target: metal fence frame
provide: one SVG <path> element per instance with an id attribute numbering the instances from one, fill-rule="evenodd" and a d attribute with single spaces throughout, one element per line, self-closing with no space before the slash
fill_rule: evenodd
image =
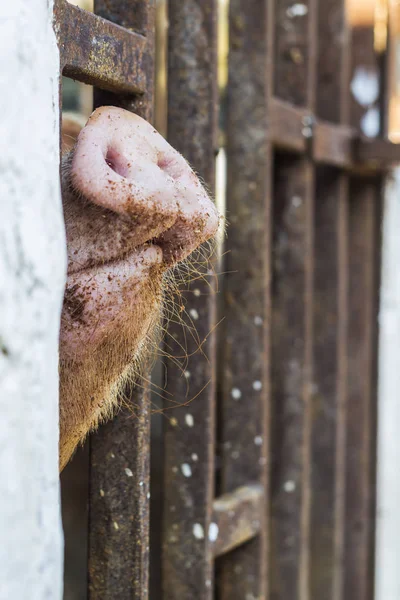
<path id="1" fill-rule="evenodd" d="M 365 56 L 374 61 L 372 29 L 350 39 L 343 0 L 304 1 L 296 14 L 292 1 L 231 0 L 229 70 L 227 93 L 227 209 L 229 228 L 222 270 L 223 308 L 218 307 L 213 276 L 193 282 L 185 295 L 186 311 L 198 334 L 184 342 L 182 329 L 171 323 L 168 334 L 192 356 L 186 374 L 170 359 L 166 392 L 184 405 L 189 381 L 192 403 L 175 409 L 173 419 L 165 420 L 161 582 L 162 599 L 230 599 L 371 599 L 373 587 L 377 315 L 378 305 L 382 174 L 400 153 L 384 136 L 371 140 L 359 134 L 359 109 L 350 96 L 350 75 Z M 132 390 L 135 419 L 123 412 L 90 440 L 89 597 L 99 599 L 148 598 L 150 404 L 148 391 Z M 152 119 L 154 68 L 154 0 L 95 0 L 95 15 L 58 0 L 55 15 L 63 74 L 97 86 L 94 105 L 115 104 Z M 213 192 L 217 143 L 217 0 L 169 0 L 168 109 L 169 142 L 182 152 Z M 215 329 L 220 310 L 225 322 Z M 134 477 L 125 477 L 128 466 Z"/>

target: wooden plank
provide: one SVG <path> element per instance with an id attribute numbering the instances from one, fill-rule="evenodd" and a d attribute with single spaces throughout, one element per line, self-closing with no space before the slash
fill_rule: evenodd
<path id="1" fill-rule="evenodd" d="M 245 0 L 231 0 L 229 15 L 230 36 L 229 75 L 227 94 L 227 211 L 229 224 L 224 265 L 224 328 L 221 346 L 221 397 L 219 431 L 221 466 L 218 491 L 222 494 L 232 492 L 250 480 L 260 483 L 268 496 L 267 462 L 269 421 L 269 365 L 270 279 L 271 175 L 272 167 L 267 114 L 272 72 L 268 67 L 272 55 L 273 31 L 273 3 L 250 3 Z M 260 519 L 260 535 L 221 558 L 218 565 L 218 592 L 221 600 L 241 600 L 245 598 L 265 598 L 267 594 L 267 546 L 268 518 L 267 497 L 263 499 L 264 506 Z"/>
<path id="2" fill-rule="evenodd" d="M 150 63 L 146 62 L 150 50 L 144 37 L 134 32 L 122 28 L 78 7 L 68 3 L 67 0 L 57 0 L 55 7 L 55 19 L 60 51 L 61 69 L 64 75 L 103 89 L 129 94 L 143 93 L 148 88 Z M 107 10 L 103 10 L 103 16 L 108 15 Z"/>
<path id="3" fill-rule="evenodd" d="M 214 496 L 215 378 L 215 350 L 216 300 L 213 276 L 203 272 L 178 299 L 187 308 L 181 314 L 187 325 L 170 321 L 164 350 L 176 359 L 166 359 L 167 380 L 165 386 L 165 396 L 172 399 L 172 404 L 166 401 L 166 409 L 175 403 L 188 404 L 180 408 L 175 407 L 164 421 L 164 503 L 162 565 L 163 597 L 167 600 L 188 598 L 211 599 L 213 595 L 213 550 L 212 503 Z M 168 138 L 171 144 L 183 154 L 204 180 L 212 194 L 215 183 L 215 156 L 217 125 L 217 80 L 216 27 L 217 5 L 215 0 L 193 3 L 170 0 L 168 6 L 169 20 L 168 95 Z"/>
<path id="4" fill-rule="evenodd" d="M 213 513 L 212 522 L 214 531 L 218 532 L 218 536 L 213 545 L 213 550 L 214 556 L 219 556 L 228 552 L 242 545 L 261 533 L 261 527 L 264 520 L 263 513 L 265 506 L 264 488 L 259 484 L 249 484 L 236 489 L 230 493 L 221 496 L 215 499 L 213 505 Z"/>
<path id="5" fill-rule="evenodd" d="M 130 398 L 130 408 L 122 410 L 118 416 L 91 437 L 90 454 L 89 531 L 89 583 L 88 598 L 97 600 L 126 599 L 144 600 L 148 599 L 149 556 L 150 417 L 150 399 L 148 390 L 143 391 L 141 385 L 126 392 L 126 397 Z M 147 9 L 141 15 L 145 18 L 147 51 L 146 62 L 146 92 L 140 96 L 120 96 L 95 90 L 95 106 L 107 104 L 122 106 L 151 120 L 153 107 L 153 79 L 154 1 L 149 0 L 142 5 Z M 94 9 L 107 16 L 107 0 L 95 0 Z M 120 14 L 126 17 L 123 25 L 127 25 L 124 0 L 120 0 Z M 139 26 L 135 18 L 131 23 L 132 27 Z"/>

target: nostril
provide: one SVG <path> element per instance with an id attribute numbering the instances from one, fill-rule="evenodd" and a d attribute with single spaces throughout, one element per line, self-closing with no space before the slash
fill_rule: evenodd
<path id="1" fill-rule="evenodd" d="M 157 166 L 167 175 L 174 179 L 178 179 L 182 174 L 182 167 L 179 161 L 177 161 L 176 157 L 172 156 L 168 156 L 164 153 L 160 153 L 157 162 Z"/>
<path id="2" fill-rule="evenodd" d="M 109 148 L 106 155 L 105 160 L 106 164 L 115 172 L 122 177 L 126 177 L 128 173 L 129 166 L 123 156 L 115 150 L 111 148 Z"/>

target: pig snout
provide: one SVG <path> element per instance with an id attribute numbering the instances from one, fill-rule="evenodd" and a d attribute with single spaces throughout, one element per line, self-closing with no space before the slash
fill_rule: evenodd
<path id="1" fill-rule="evenodd" d="M 131 250 L 150 243 L 162 249 L 162 262 L 168 267 L 188 256 L 195 248 L 216 234 L 219 224 L 219 218 L 216 208 L 197 177 L 183 157 L 168 144 L 148 122 L 127 111 L 113 107 L 103 107 L 96 110 L 80 133 L 72 158 L 70 176 L 72 187 L 93 205 L 93 211 L 87 211 L 87 227 L 93 227 L 98 222 L 95 245 L 104 247 L 105 254 L 100 260 L 114 259 Z M 87 248 L 85 256 L 79 257 L 90 264 Z M 82 253 L 82 246 L 74 254 Z M 92 258 L 97 251 L 89 253 Z"/>
<path id="2" fill-rule="evenodd" d="M 68 272 L 60 332 L 60 468 L 66 464 L 78 443 L 104 419 L 109 417 L 124 391 L 126 382 L 136 378 L 138 366 L 153 344 L 164 301 L 165 270 L 186 257 L 202 243 L 217 233 L 219 217 L 215 207 L 195 174 L 181 155 L 164 140 L 151 125 L 136 115 L 115 107 L 104 107 L 95 111 L 79 134 L 74 148 L 63 156 L 62 186 L 68 255 Z"/>

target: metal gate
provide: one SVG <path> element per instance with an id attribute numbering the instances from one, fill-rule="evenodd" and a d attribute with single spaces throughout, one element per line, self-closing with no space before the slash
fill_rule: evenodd
<path id="1" fill-rule="evenodd" d="M 373 597 L 376 395 L 376 365 L 382 172 L 400 153 L 386 138 L 385 51 L 376 63 L 373 28 L 348 31 L 343 0 L 229 0 L 229 77 L 225 95 L 227 170 L 226 206 L 228 230 L 223 257 L 213 268 L 220 273 L 218 286 L 213 271 L 192 282 L 182 296 L 188 327 L 170 323 L 168 331 L 168 369 L 163 394 L 181 407 L 166 403 L 163 423 L 162 518 L 153 525 L 163 543 L 152 550 L 159 558 L 152 585 L 152 600 L 192 599 L 363 600 Z M 88 597 L 95 599 L 146 599 L 149 593 L 150 407 L 149 391 L 132 390 L 132 406 L 91 438 L 90 463 Z M 95 15 L 58 0 L 55 13 L 64 75 L 96 86 L 95 105 L 116 104 L 152 119 L 154 70 L 154 4 L 153 0 L 94 0 Z M 184 155 L 213 192 L 215 183 L 215 156 L 218 151 L 217 0 L 168 0 L 168 139 Z M 366 111 L 356 102 L 349 86 L 359 68 L 367 66 L 380 74 L 380 136 L 369 140 L 359 132 Z"/>

